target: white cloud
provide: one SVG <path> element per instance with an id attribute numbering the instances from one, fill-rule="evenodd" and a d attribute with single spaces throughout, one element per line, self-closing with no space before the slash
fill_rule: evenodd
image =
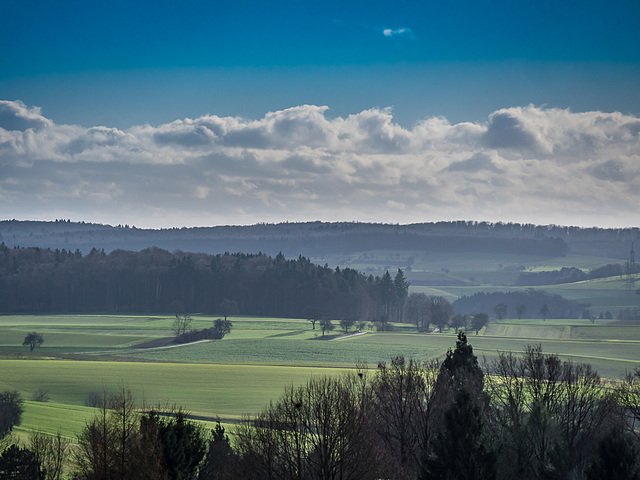
<path id="1" fill-rule="evenodd" d="M 507 108 L 493 113 L 485 122 L 452 124 L 444 118 L 428 118 L 409 129 L 396 124 L 391 110 L 374 108 L 344 117 L 326 118 L 327 106 L 303 105 L 269 113 L 259 120 L 211 115 L 156 126 L 142 125 L 123 130 L 102 126 L 89 128 L 57 124 L 43 116 L 38 108 L 7 101 L 0 104 L 0 218 L 56 218 L 56 212 L 75 212 L 75 219 L 153 226 L 227 223 L 232 224 L 307 219 L 407 222 L 447 219 L 478 219 L 567 224 L 640 225 L 640 118 L 618 113 L 568 111 L 531 106 Z"/>
<path id="2" fill-rule="evenodd" d="M 414 35 L 410 28 L 404 27 L 400 27 L 398 28 L 382 28 L 382 34 L 386 37 L 394 37 L 403 36 L 411 38 L 414 38 Z"/>
<path id="3" fill-rule="evenodd" d="M 0 128 L 7 130 L 15 130 L 24 131 L 30 129 L 40 129 L 51 125 L 50 121 L 41 115 L 41 110 L 37 107 L 28 108 L 25 104 L 19 101 L 12 102 L 10 101 L 0 101 Z"/>

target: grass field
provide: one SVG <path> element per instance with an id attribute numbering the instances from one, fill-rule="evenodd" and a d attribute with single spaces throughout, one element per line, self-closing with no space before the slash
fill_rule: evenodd
<path id="1" fill-rule="evenodd" d="M 213 420 L 218 416 L 229 425 L 247 414 L 255 414 L 270 401 L 278 397 L 285 386 L 302 384 L 312 375 L 335 375 L 364 362 L 373 370 L 379 361 L 388 361 L 398 354 L 424 361 L 441 357 L 456 344 L 454 331 L 435 334 L 416 333 L 410 325 L 396 325 L 396 332 L 367 332 L 363 335 L 345 336 L 344 332 L 333 331 L 325 338 L 305 320 L 237 317 L 232 319 L 233 331 L 222 340 L 165 348 L 137 348 L 138 344 L 168 337 L 173 318 L 164 316 L 61 315 L 57 316 L 0 315 L 0 390 L 17 389 L 27 401 L 23 422 L 17 433 L 23 434 L 38 430 L 53 434 L 58 430 L 71 439 L 93 413 L 93 409 L 83 406 L 91 392 L 112 392 L 124 387 L 130 389 L 138 402 L 148 405 L 179 405 L 195 415 Z M 543 350 L 573 361 L 591 363 L 603 377 L 616 378 L 640 364 L 640 326 L 598 321 L 593 324 L 587 320 L 548 320 L 524 319 L 493 321 L 479 335 L 469 334 L 469 340 L 479 358 L 490 363 L 499 351 L 521 352 L 527 344 L 541 344 Z M 45 343 L 32 353 L 20 345 L 26 333 L 34 330 L 44 335 Z M 39 389 L 49 391 L 50 402 L 44 403 L 31 401 L 32 394 Z M 211 325 L 213 317 L 194 316 L 194 328 L 202 328 Z"/>

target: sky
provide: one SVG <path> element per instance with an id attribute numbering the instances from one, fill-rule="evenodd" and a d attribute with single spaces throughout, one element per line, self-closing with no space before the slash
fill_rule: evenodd
<path id="1" fill-rule="evenodd" d="M 0 39 L 0 219 L 46 220 L 63 219 L 147 228 L 310 221 L 347 221 L 401 223 L 462 220 L 611 227 L 640 226 L 640 0 L 586 1 L 509 0 L 477 1 L 238 1 L 2 0 Z"/>

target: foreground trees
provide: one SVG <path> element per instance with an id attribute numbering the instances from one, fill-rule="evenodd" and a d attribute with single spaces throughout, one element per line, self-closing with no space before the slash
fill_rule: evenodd
<path id="1" fill-rule="evenodd" d="M 247 420 L 237 431 L 238 440 L 237 445 L 242 471 L 241 478 L 254 479 L 357 479 L 373 478 L 380 467 L 372 444 L 370 426 L 367 416 L 368 399 L 364 374 L 360 377 L 353 375 L 340 378 L 313 378 L 303 387 L 289 387 L 278 402 L 271 404 L 253 420 Z"/>
<path id="2" fill-rule="evenodd" d="M 449 351 L 442 363 L 422 364 L 396 356 L 388 365 L 381 362 L 373 375 L 364 370 L 344 377 L 312 379 L 306 386 L 288 389 L 278 402 L 272 404 L 254 419 L 248 419 L 238 430 L 239 478 L 326 479 L 358 478 L 507 480 L 552 479 L 640 478 L 640 444 L 637 411 L 640 395 L 640 369 L 628 375 L 623 383 L 615 388 L 604 384 L 590 366 L 562 360 L 555 355 L 544 354 L 539 346 L 528 346 L 520 357 L 501 353 L 484 372 L 464 334 L 460 331 L 455 349 Z"/>
<path id="3" fill-rule="evenodd" d="M 161 416 L 153 412 L 142 414 L 137 411 L 130 393 L 124 389 L 112 398 L 103 398 L 98 415 L 88 424 L 78 437 L 78 447 L 74 452 L 75 478 L 79 480 L 107 480 L 115 478 L 137 480 L 178 480 L 195 478 L 206 452 L 207 442 L 207 433 L 199 424 L 189 421 L 181 410 L 170 412 L 170 416 Z M 202 475 L 203 480 L 210 478 Z"/>
<path id="4" fill-rule="evenodd" d="M 545 479 L 640 479 L 640 368 L 628 374 L 619 385 L 604 384 L 589 365 L 573 363 L 542 352 L 540 346 L 528 346 L 520 357 L 506 352 L 482 368 L 465 334 L 459 331 L 455 347 L 449 350 L 442 362 L 421 363 L 398 356 L 372 370 L 359 366 L 358 371 L 334 377 L 312 377 L 304 386 L 289 386 L 278 400 L 237 427 L 232 445 L 220 423 L 209 433 L 176 409 L 164 414 L 138 411 L 125 388 L 111 399 L 104 395 L 97 414 L 78 437 L 78 446 L 74 451 L 74 480 L 126 479 L 190 479 L 194 480 L 275 479 L 425 479 L 530 480 Z M 58 480 L 66 444 L 35 436 L 27 449 L 15 445 L 0 452 L 0 478 L 26 478 Z M 3 401 L 14 404 L 16 396 L 3 393 Z"/>
<path id="5" fill-rule="evenodd" d="M 420 464 L 421 457 L 427 445 L 430 422 L 438 368 L 438 363 L 421 363 L 399 356 L 392 359 L 390 366 L 383 362 L 379 363 L 374 377 L 371 383 L 371 419 L 376 437 L 381 446 L 380 450 L 386 452 L 385 462 L 395 478 L 415 478 Z"/>
<path id="6" fill-rule="evenodd" d="M 162 450 L 157 426 L 140 418 L 136 410 L 131 394 L 124 390 L 111 398 L 103 397 L 98 415 L 82 430 L 77 439 L 78 447 L 74 452 L 74 459 L 76 478 L 80 480 L 107 480 L 112 478 L 129 479 L 161 479 L 168 478 L 162 467 Z"/>
<path id="7" fill-rule="evenodd" d="M 511 354 L 501 354 L 491 367 L 492 375 L 488 376 L 488 392 L 492 401 L 491 420 L 494 435 L 501 445 L 500 464 L 503 478 L 577 478 L 587 470 L 597 453 L 597 447 L 605 432 L 611 429 L 623 432 L 626 413 L 621 409 L 615 394 L 603 384 L 595 371 L 588 365 L 562 361 L 555 355 L 544 355 L 539 347 L 528 346 L 521 358 L 517 358 Z"/>

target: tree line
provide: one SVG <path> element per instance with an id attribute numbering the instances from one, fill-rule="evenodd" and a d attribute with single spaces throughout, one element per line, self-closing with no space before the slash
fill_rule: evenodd
<path id="1" fill-rule="evenodd" d="M 311 378 L 305 385 L 287 387 L 281 397 L 235 427 L 232 442 L 219 422 L 209 431 L 190 419 L 180 408 L 162 412 L 137 407 L 125 388 L 113 397 L 104 396 L 96 415 L 77 436 L 78 447 L 72 451 L 67 446 L 45 449 L 33 441 L 24 447 L 10 445 L 0 454 L 0 478 L 59 480 L 44 471 L 63 460 L 69 464 L 75 480 L 140 479 L 242 479 L 253 480 L 348 479 L 361 480 L 381 478 L 435 480 L 463 478 L 468 480 L 555 479 L 640 479 L 640 367 L 613 385 L 603 382 L 590 365 L 561 360 L 557 355 L 543 353 L 539 346 L 528 346 L 520 356 L 501 352 L 495 360 L 480 365 L 464 333 L 460 332 L 454 349 L 450 349 L 443 360 L 423 363 L 401 357 L 393 358 L 389 364 L 381 361 L 373 371 L 362 365 L 340 376 Z M 6 392 L 0 396 L 0 412 L 17 399 Z M 8 476 L 21 468 L 22 476 Z"/>
<path id="2" fill-rule="evenodd" d="M 303 318 L 310 308 L 317 308 L 323 316 L 339 319 L 370 320 L 383 315 L 399 318 L 401 305 L 408 292 L 408 283 L 400 270 L 394 279 L 387 273 L 382 276 L 366 276 L 353 269 L 313 265 L 307 258 L 286 259 L 282 254 L 272 257 L 265 254 L 226 253 L 214 255 L 167 251 L 157 248 L 150 248 L 137 252 L 117 250 L 108 254 L 94 248 L 87 256 L 76 250 L 8 247 L 0 243 L 0 312 L 102 312 L 177 313 L 192 312 L 273 316 Z"/>
<path id="3" fill-rule="evenodd" d="M 526 312 L 530 318 L 580 318 L 589 305 L 565 298 L 557 294 L 553 294 L 540 290 L 528 289 L 524 291 L 484 293 L 480 292 L 470 296 L 462 296 L 453 303 L 456 312 L 469 314 L 473 312 L 494 312 L 497 318 L 505 318 L 509 316 L 518 316 L 518 311 L 521 315 Z M 495 308 L 500 305 L 499 309 Z"/>
<path id="4" fill-rule="evenodd" d="M 515 284 L 521 286 L 553 285 L 563 283 L 571 283 L 588 280 L 640 273 L 640 264 L 628 262 L 625 264 L 608 264 L 600 267 L 594 268 L 587 272 L 575 267 L 563 267 L 559 270 L 544 271 L 538 272 L 528 272 L 520 274 Z"/>

